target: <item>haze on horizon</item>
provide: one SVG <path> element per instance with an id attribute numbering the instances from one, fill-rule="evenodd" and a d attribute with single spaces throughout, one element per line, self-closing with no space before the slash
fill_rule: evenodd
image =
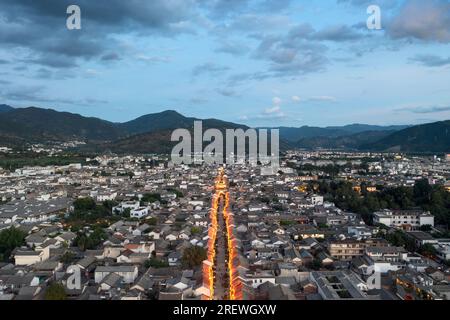
<path id="1" fill-rule="evenodd" d="M 119 1 L 18 0 L 0 2 L 0 102 L 17 107 L 36 106 L 97 117 L 114 122 L 123 122 L 146 114 L 172 109 L 190 117 L 213 118 L 255 126 L 329 126 L 362 123 L 382 125 L 422 123 L 450 119 L 450 2 L 446 0 L 327 0 L 313 1 L 291 0 L 187 0 Z M 82 17 L 82 29 L 69 31 L 66 27 L 66 8 L 71 4 L 80 5 Z M 367 5 L 378 4 L 382 10 L 382 30 L 366 29 Z"/>

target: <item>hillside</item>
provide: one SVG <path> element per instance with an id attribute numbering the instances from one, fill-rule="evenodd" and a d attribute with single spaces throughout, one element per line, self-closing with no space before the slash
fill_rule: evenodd
<path id="1" fill-rule="evenodd" d="M 8 105 L 4 104 L 0 104 L 0 113 L 10 112 L 11 111 L 15 110 L 14 108 Z"/>
<path id="2" fill-rule="evenodd" d="M 411 127 L 394 133 L 376 142 L 366 144 L 361 146 L 361 149 L 366 150 L 391 151 L 404 152 L 450 152 L 450 120 L 438 122 Z"/>
<path id="3" fill-rule="evenodd" d="M 17 109 L 7 112 L 0 113 L 0 137 L 11 137 L 17 139 L 23 139 L 29 142 L 61 141 L 73 139 L 80 139 L 94 141 L 100 141 L 115 140 L 128 134 L 112 123 L 101 119 L 84 117 L 80 115 L 66 112 L 60 112 L 53 110 L 30 107 Z"/>
<path id="4" fill-rule="evenodd" d="M 174 129 L 181 128 L 190 130 L 191 136 L 191 141 L 194 142 L 194 136 L 193 132 L 194 120 L 200 120 L 193 118 L 188 118 L 184 117 L 179 114 L 176 114 L 173 121 L 168 124 L 160 123 L 156 122 L 150 132 L 141 133 L 109 143 L 104 144 L 97 146 L 97 150 L 106 151 L 110 151 L 116 153 L 170 153 L 172 149 L 178 142 L 171 142 L 171 135 Z M 207 119 L 202 120 L 203 132 L 209 129 L 218 129 L 224 133 L 226 129 L 236 129 L 240 128 L 245 130 L 249 128 L 239 124 L 230 123 L 215 119 Z M 159 118 L 159 114 L 151 115 L 144 121 L 148 121 L 149 118 Z M 164 113 L 161 117 L 165 118 L 168 113 Z M 167 120 L 171 121 L 170 116 Z M 179 128 L 175 126 L 179 124 Z M 161 127 L 167 127 L 162 129 Z M 204 143 L 206 146 L 208 143 Z"/>
<path id="5" fill-rule="evenodd" d="M 375 142 L 392 134 L 395 131 L 368 131 L 345 136 L 335 137 L 313 137 L 301 139 L 295 143 L 295 147 L 303 149 L 307 149 L 311 150 L 318 149 L 331 149 L 354 150 L 358 150 L 362 147 L 360 146 Z"/>
<path id="6" fill-rule="evenodd" d="M 192 130 L 195 120 L 201 120 L 193 117 L 186 117 L 175 111 L 170 110 L 158 113 L 145 115 L 134 120 L 123 123 L 114 123 L 96 118 L 82 116 L 77 114 L 33 107 L 16 109 L 6 105 L 0 105 L 0 145 L 7 146 L 18 146 L 28 143 L 43 143 L 55 141 L 82 140 L 88 142 L 87 148 L 94 150 L 110 150 L 114 152 L 155 153 L 166 152 L 172 148 L 174 144 L 170 142 L 170 135 L 173 130 L 179 128 Z M 292 148 L 317 149 L 323 148 L 330 149 L 420 152 L 448 152 L 450 148 L 449 133 L 449 121 L 435 123 L 413 127 L 401 126 L 375 126 L 360 124 L 355 124 L 339 127 L 328 127 L 324 128 L 304 126 L 299 128 L 280 127 L 280 150 Z M 216 128 L 220 130 L 241 128 L 245 130 L 247 126 L 215 119 L 204 119 L 203 124 L 203 129 Z"/>
<path id="7" fill-rule="evenodd" d="M 172 110 L 169 110 L 158 113 L 148 114 L 140 117 L 131 121 L 120 124 L 118 126 L 127 132 L 131 134 L 138 134 L 157 131 L 161 130 L 179 128 L 188 128 L 192 126 L 195 119 L 186 117 L 177 112 Z"/>
<path id="8" fill-rule="evenodd" d="M 291 142 L 296 142 L 300 140 L 311 138 L 328 138 L 322 140 L 328 140 L 331 138 L 335 138 L 353 135 L 365 132 L 391 132 L 401 130 L 406 128 L 409 126 L 381 126 L 361 124 L 350 124 L 352 125 L 340 126 L 332 126 L 323 128 L 319 127 L 303 126 L 298 128 L 292 127 L 279 127 L 280 132 L 280 136 L 287 140 Z"/>

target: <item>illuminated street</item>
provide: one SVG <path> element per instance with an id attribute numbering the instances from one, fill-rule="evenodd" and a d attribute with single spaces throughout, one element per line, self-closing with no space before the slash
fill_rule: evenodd
<path id="1" fill-rule="evenodd" d="M 236 256 L 236 251 L 234 243 L 232 216 L 229 210 L 229 194 L 226 177 L 222 168 L 221 168 L 215 182 L 215 192 L 213 197 L 210 217 L 211 223 L 209 231 L 208 252 L 208 259 L 204 263 L 204 283 L 207 284 L 210 291 L 209 299 L 218 300 L 238 300 L 237 290 L 236 267 L 234 263 Z"/>

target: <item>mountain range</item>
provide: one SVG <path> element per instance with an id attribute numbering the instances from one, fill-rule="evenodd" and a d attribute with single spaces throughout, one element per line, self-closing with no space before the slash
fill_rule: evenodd
<path id="1" fill-rule="evenodd" d="M 216 128 L 220 130 L 241 128 L 248 129 L 245 125 L 214 119 L 199 119 L 192 117 L 186 117 L 175 111 L 171 110 L 145 115 L 131 121 L 120 123 L 115 123 L 92 117 L 85 117 L 77 114 L 33 107 L 25 108 L 15 108 L 2 104 L 0 108 L 0 145 L 11 146 L 21 145 L 25 143 L 41 143 L 61 141 L 82 140 L 87 142 L 86 150 L 108 150 L 120 153 L 154 153 L 169 152 L 175 143 L 170 143 L 170 136 L 173 129 L 182 128 L 192 130 L 195 120 L 203 120 L 203 129 Z M 298 128 L 292 127 L 277 127 L 280 131 L 280 149 L 292 148 L 313 149 L 323 148 L 328 149 L 390 151 L 419 152 L 450 152 L 450 120 L 417 126 L 377 126 L 361 124 L 353 124 L 345 126 L 335 126 L 326 128 L 303 126 Z"/>
<path id="2" fill-rule="evenodd" d="M 396 131 L 404 129 L 410 126 L 405 125 L 401 126 L 381 126 L 361 124 L 353 124 L 339 127 L 335 126 L 322 128 L 318 127 L 303 126 L 298 128 L 292 127 L 277 127 L 280 131 L 280 136 L 284 137 L 287 141 L 296 142 L 300 140 L 300 139 L 320 137 L 335 138 L 357 134 L 364 132 L 377 132 Z"/>

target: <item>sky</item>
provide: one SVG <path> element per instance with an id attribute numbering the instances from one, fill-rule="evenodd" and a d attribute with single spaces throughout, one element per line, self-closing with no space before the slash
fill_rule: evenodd
<path id="1" fill-rule="evenodd" d="M 329 126 L 362 123 L 383 125 L 424 123 L 450 119 L 450 0 L 129 0 L 39 0 L 0 0 L 0 102 L 17 107 L 34 106 L 72 112 L 116 122 L 124 122 L 146 114 L 171 109 L 186 115 L 201 118 L 215 118 L 255 126 Z M 81 30 L 69 30 L 66 26 L 67 6 L 77 4 L 81 11 Z M 372 4 L 381 8 L 381 30 L 368 30 L 366 22 L 369 17 L 367 9 Z"/>

